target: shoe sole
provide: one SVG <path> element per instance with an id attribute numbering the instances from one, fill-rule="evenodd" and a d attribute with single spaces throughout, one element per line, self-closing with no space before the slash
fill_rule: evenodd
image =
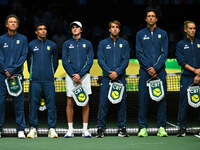
<path id="1" fill-rule="evenodd" d="M 73 138 L 75 136 L 73 135 L 71 136 L 64 136 L 64 138 Z"/>
<path id="2" fill-rule="evenodd" d="M 129 135 L 126 135 L 118 134 L 119 137 L 129 137 Z"/>
<path id="3" fill-rule="evenodd" d="M 35 136 L 27 136 L 27 138 L 37 138 L 37 135 L 33 135 Z"/>
<path id="4" fill-rule="evenodd" d="M 147 137 L 148 135 L 149 134 L 145 135 L 138 135 L 138 137 Z"/>
<path id="5" fill-rule="evenodd" d="M 184 134 L 177 135 L 177 137 L 185 137 L 186 136 L 185 132 Z"/>
<path id="6" fill-rule="evenodd" d="M 48 135 L 49 138 L 58 138 L 58 136 L 52 136 Z"/>
<path id="7" fill-rule="evenodd" d="M 93 136 L 83 136 L 82 134 L 82 137 L 87 138 L 91 138 Z"/>
<path id="8" fill-rule="evenodd" d="M 103 138 L 105 136 L 103 135 L 101 136 L 96 136 L 96 138 Z"/>

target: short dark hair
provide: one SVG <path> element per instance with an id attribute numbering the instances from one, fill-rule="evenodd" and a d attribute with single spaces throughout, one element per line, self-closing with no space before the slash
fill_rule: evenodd
<path id="1" fill-rule="evenodd" d="M 5 24 L 6 24 L 8 23 L 8 19 L 13 17 L 16 18 L 18 24 L 19 26 L 20 20 L 15 14 L 11 14 L 7 16 L 5 20 Z"/>
<path id="2" fill-rule="evenodd" d="M 157 12 L 154 8 L 150 7 L 148 7 L 146 11 L 145 18 L 146 18 L 148 13 L 150 12 L 154 12 L 157 19 Z"/>
<path id="3" fill-rule="evenodd" d="M 35 29 L 36 32 L 39 26 L 43 26 L 43 24 L 46 28 L 47 27 L 45 23 L 41 22 L 41 23 L 36 24 Z"/>

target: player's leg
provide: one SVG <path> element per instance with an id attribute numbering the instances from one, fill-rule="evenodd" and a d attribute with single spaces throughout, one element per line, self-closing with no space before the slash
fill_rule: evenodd
<path id="1" fill-rule="evenodd" d="M 89 102 L 86 104 L 87 105 L 82 108 L 83 123 L 83 132 L 82 136 L 85 137 L 91 137 L 91 135 L 88 131 L 88 127 L 89 113 Z"/>
<path id="2" fill-rule="evenodd" d="M 66 113 L 68 124 L 68 130 L 64 137 L 69 138 L 73 137 L 74 136 L 73 131 L 73 120 L 74 110 L 73 106 L 74 108 L 74 103 L 75 103 L 72 96 L 72 90 L 75 88 L 74 83 L 72 79 L 69 75 L 66 75 L 66 90 L 67 98 Z"/>
<path id="3" fill-rule="evenodd" d="M 17 128 L 18 134 L 18 138 L 25 138 L 24 132 L 25 126 L 25 122 L 24 107 L 24 93 L 22 90 L 22 92 L 19 96 L 15 97 L 13 97 L 14 107 L 15 112 L 15 116 L 16 122 L 18 126 Z M 23 84 L 23 79 L 21 82 L 22 86 Z"/>
<path id="4" fill-rule="evenodd" d="M 166 127 L 166 101 L 167 87 L 166 78 L 166 74 L 165 70 L 162 70 L 158 76 L 162 81 L 165 95 L 163 99 L 159 102 L 158 103 L 157 116 L 158 120 L 157 124 L 158 130 L 157 136 L 163 137 L 167 137 L 168 135 L 165 129 Z"/>
<path id="5" fill-rule="evenodd" d="M 117 125 L 119 129 L 118 130 L 118 136 L 123 137 L 127 137 L 129 136 L 126 131 L 126 82 L 125 77 L 123 77 L 119 79 L 122 83 L 124 86 L 124 91 L 121 102 L 118 105 L 117 103 L 118 107 L 118 121 Z"/>
<path id="6" fill-rule="evenodd" d="M 0 72 L 0 84 L 1 82 L 0 91 L 0 132 L 2 132 L 2 128 L 4 123 L 5 117 L 5 109 L 6 97 L 8 93 L 7 92 L 6 86 L 5 83 L 5 78 Z"/>
<path id="7" fill-rule="evenodd" d="M 149 96 L 148 87 L 147 89 L 146 81 L 150 78 L 148 74 L 143 70 L 140 69 L 139 87 L 139 104 L 138 115 L 138 119 L 140 130 L 140 132 L 138 134 L 139 137 L 144 137 L 148 135 L 146 130 L 148 122 L 147 121 L 147 110 L 148 102 L 150 97 Z"/>
<path id="8" fill-rule="evenodd" d="M 44 84 L 43 82 L 44 95 L 46 102 L 48 113 L 48 129 L 49 127 L 48 137 L 53 138 L 57 138 L 58 136 L 55 130 L 57 119 L 56 111 L 55 96 L 55 89 L 54 82 L 45 82 Z"/>
<path id="9" fill-rule="evenodd" d="M 106 119 L 109 108 L 109 105 L 110 103 L 108 99 L 109 84 L 109 80 L 110 81 L 108 77 L 103 77 L 102 82 L 100 89 L 100 95 L 99 106 L 98 119 L 98 123 L 97 128 L 98 126 L 97 136 L 95 137 L 104 137 L 103 129 L 106 125 Z"/>
<path id="10" fill-rule="evenodd" d="M 187 89 L 193 82 L 193 78 L 189 78 L 183 75 L 181 76 L 180 87 L 180 96 L 179 103 L 178 120 L 178 124 L 179 128 L 178 135 L 176 136 L 180 137 L 184 137 L 186 135 L 186 131 L 187 117 L 188 102 L 187 95 Z"/>
<path id="11" fill-rule="evenodd" d="M 90 108 L 89 107 L 89 100 L 88 102 L 82 109 L 83 123 L 83 127 L 82 136 L 85 137 L 91 137 L 91 135 L 89 131 L 88 130 L 89 113 Z M 85 91 L 88 95 L 88 98 L 91 93 L 92 95 L 91 85 L 90 74 L 85 74 L 82 78 L 82 86 L 84 87 Z"/>
<path id="12" fill-rule="evenodd" d="M 73 131 L 73 120 L 74 110 L 73 106 L 74 108 L 74 103 L 75 103 L 72 97 L 67 97 L 67 101 L 66 112 L 68 124 L 68 131 L 65 135 L 66 138 L 69 138 L 74 136 Z"/>
<path id="13" fill-rule="evenodd" d="M 33 80 L 30 84 L 29 91 L 30 95 L 30 99 L 29 103 L 30 103 L 29 117 L 30 131 L 28 135 L 26 136 L 29 138 L 33 138 L 37 137 L 37 133 L 38 121 L 38 112 L 39 102 L 41 97 L 42 87 L 42 83 L 40 82 L 33 82 Z"/>

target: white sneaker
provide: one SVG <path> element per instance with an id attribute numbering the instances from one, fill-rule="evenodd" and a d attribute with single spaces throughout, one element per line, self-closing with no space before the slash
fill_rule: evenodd
<path id="1" fill-rule="evenodd" d="M 1 137 L 1 131 L 0 133 L 0 139 Z"/>
<path id="2" fill-rule="evenodd" d="M 74 137 L 73 130 L 68 130 L 68 131 L 65 135 L 64 137 L 66 138 L 70 138 Z"/>
<path id="3" fill-rule="evenodd" d="M 89 132 L 88 130 L 83 130 L 82 135 L 82 137 L 89 138 L 93 137 L 92 136 Z"/>
<path id="4" fill-rule="evenodd" d="M 48 133 L 48 137 L 53 138 L 58 138 L 58 136 L 54 128 L 50 128 Z"/>
<path id="5" fill-rule="evenodd" d="M 20 139 L 24 139 L 25 137 L 24 131 L 18 131 L 18 138 Z"/>
<path id="6" fill-rule="evenodd" d="M 31 128 L 30 132 L 28 133 L 27 138 L 33 138 L 37 137 L 37 132 L 36 128 Z"/>

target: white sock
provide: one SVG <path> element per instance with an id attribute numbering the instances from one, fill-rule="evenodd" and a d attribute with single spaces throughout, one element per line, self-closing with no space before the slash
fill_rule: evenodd
<path id="1" fill-rule="evenodd" d="M 83 130 L 87 130 L 88 127 L 88 123 L 83 123 Z"/>
<path id="2" fill-rule="evenodd" d="M 69 130 L 73 130 L 73 121 L 72 123 L 68 123 L 68 128 Z"/>

